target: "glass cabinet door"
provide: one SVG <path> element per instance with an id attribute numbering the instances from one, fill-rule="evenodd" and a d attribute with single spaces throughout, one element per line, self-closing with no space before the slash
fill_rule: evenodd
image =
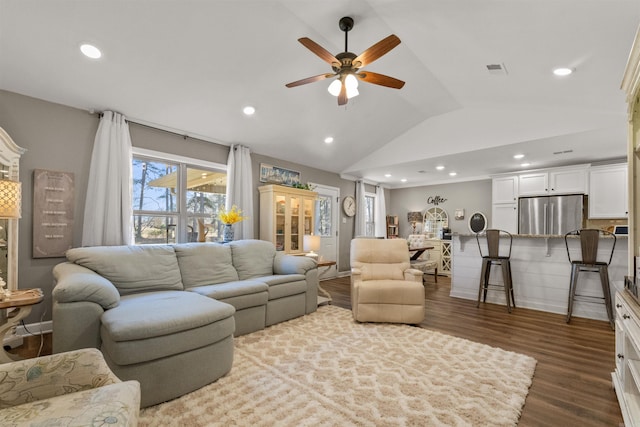
<path id="1" fill-rule="evenodd" d="M 276 215 L 275 220 L 276 224 L 275 231 L 275 242 L 276 250 L 281 251 L 285 251 L 285 231 L 286 227 L 285 223 L 286 215 L 286 200 L 284 195 L 275 195 L 276 207 Z"/>
<path id="2" fill-rule="evenodd" d="M 298 251 L 300 248 L 300 237 L 301 237 L 299 232 L 300 228 L 299 220 L 300 216 L 300 207 L 301 205 L 300 198 L 295 196 L 291 196 L 290 199 L 290 251 Z"/>

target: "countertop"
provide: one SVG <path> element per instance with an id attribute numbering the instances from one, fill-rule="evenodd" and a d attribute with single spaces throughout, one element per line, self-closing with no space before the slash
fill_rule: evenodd
<path id="1" fill-rule="evenodd" d="M 565 235 L 546 235 L 524 234 L 512 234 L 513 238 L 539 238 L 543 239 L 550 238 L 559 238 L 563 239 Z M 453 233 L 453 236 L 462 237 L 475 237 L 475 233 Z M 629 237 L 626 235 L 616 235 L 617 239 L 623 238 L 625 239 Z M 611 238 L 613 237 L 607 236 L 602 236 L 602 238 Z M 571 238 L 576 238 L 579 236 L 568 236 Z"/>

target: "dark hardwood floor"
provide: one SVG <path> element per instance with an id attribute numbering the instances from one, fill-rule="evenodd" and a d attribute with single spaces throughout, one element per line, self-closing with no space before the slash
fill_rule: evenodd
<path id="1" fill-rule="evenodd" d="M 476 309 L 476 302 L 450 297 L 450 278 L 440 276 L 436 285 L 432 276 L 426 276 L 426 317 L 421 327 L 531 356 L 538 361 L 533 381 L 519 423 L 519 427 L 536 426 L 616 426 L 622 426 L 623 420 L 611 380 L 611 373 L 615 368 L 614 352 L 615 334 L 606 322 L 573 317 L 570 324 L 565 323 L 565 316 L 520 308 L 515 308 L 510 315 L 505 306 L 493 304 L 482 304 Z M 321 286 L 332 295 L 334 305 L 350 309 L 349 277 L 322 281 Z"/>
<path id="2" fill-rule="evenodd" d="M 466 300 L 449 297 L 450 281 L 448 277 L 438 277 L 438 284 L 434 283 L 433 276 L 427 276 L 426 291 L 427 316 L 421 327 L 531 356 L 538 361 L 532 385 L 518 427 L 539 426 L 585 427 L 590 426 L 621 426 L 623 421 L 611 380 L 610 374 L 614 369 L 614 333 L 606 322 L 573 317 L 571 324 L 566 324 L 563 315 L 518 308 L 508 315 L 505 305 L 482 304 L 477 309 L 475 301 Z M 347 277 L 323 281 L 321 286 L 331 293 L 334 305 L 350 309 L 349 281 Z M 24 345 L 11 351 L 26 357 L 35 357 L 40 347 L 40 336 L 26 337 Z M 42 354 L 51 354 L 51 334 L 45 334 Z"/>

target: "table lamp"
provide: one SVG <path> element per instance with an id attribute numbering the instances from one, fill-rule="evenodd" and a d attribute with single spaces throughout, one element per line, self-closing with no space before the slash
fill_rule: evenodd
<path id="1" fill-rule="evenodd" d="M 409 212 L 408 215 L 408 222 L 410 222 L 412 226 L 412 234 L 416 234 L 416 224 L 417 222 L 421 222 L 423 218 L 421 212 Z"/>
<path id="2" fill-rule="evenodd" d="M 317 235 L 304 235 L 303 240 L 303 251 L 308 252 L 306 256 L 317 258 L 318 254 L 314 251 L 320 250 L 321 242 L 321 237 Z"/>

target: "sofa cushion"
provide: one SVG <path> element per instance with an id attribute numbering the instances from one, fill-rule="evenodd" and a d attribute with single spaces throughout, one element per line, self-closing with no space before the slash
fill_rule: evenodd
<path id="1" fill-rule="evenodd" d="M 185 288 L 237 281 L 238 279 L 238 274 L 233 266 L 231 256 L 231 248 L 227 245 L 215 243 L 190 243 L 186 244 L 179 244 L 173 245 L 179 265 L 183 283 Z"/>
<path id="2" fill-rule="evenodd" d="M 186 289 L 188 290 L 217 300 L 239 296 L 259 293 L 267 291 L 268 287 L 265 282 L 256 280 L 247 280 L 245 281 L 237 281 L 220 284 L 215 284 L 207 286 L 200 286 Z"/>
<path id="3" fill-rule="evenodd" d="M 258 240 L 241 240 L 228 243 L 232 252 L 232 261 L 240 280 L 244 280 L 256 278 L 264 276 L 269 276 L 273 274 L 274 259 L 276 255 L 275 246 L 270 242 Z"/>
<path id="4" fill-rule="evenodd" d="M 239 281 L 213 285 L 193 287 L 187 290 L 233 305 L 237 311 L 251 307 L 266 306 L 268 299 L 268 286 L 266 283 L 254 280 L 249 280 L 245 281 Z"/>
<path id="5" fill-rule="evenodd" d="M 232 335 L 235 328 L 233 316 L 235 309 L 231 305 L 190 292 L 178 291 L 162 291 L 124 296 L 119 306 L 105 312 L 102 316 L 101 336 L 103 349 L 117 365 L 126 365 L 158 359 L 209 345 Z"/>
<path id="6" fill-rule="evenodd" d="M 140 245 L 138 246 L 106 246 L 75 248 L 68 250 L 66 254 L 68 260 L 74 263 L 92 270 L 111 281 L 122 295 L 138 292 L 166 290 L 184 290 L 177 260 L 173 247 L 165 245 Z"/>

